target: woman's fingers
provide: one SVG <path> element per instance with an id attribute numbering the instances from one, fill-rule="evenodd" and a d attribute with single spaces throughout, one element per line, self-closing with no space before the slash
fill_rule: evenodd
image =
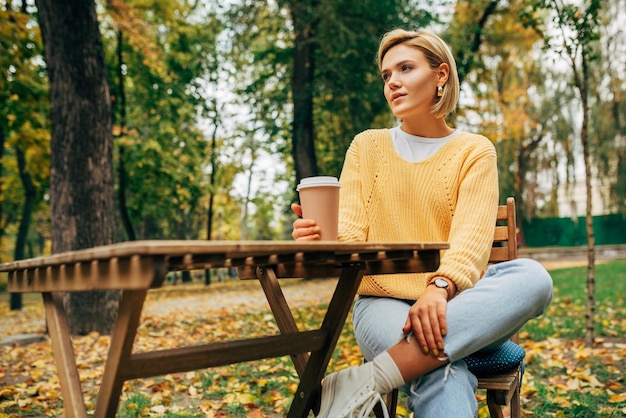
<path id="1" fill-rule="evenodd" d="M 292 211 L 297 215 L 297 216 L 302 217 L 302 206 L 296 203 L 292 203 L 291 206 Z"/>
<path id="2" fill-rule="evenodd" d="M 308 219 L 299 219 L 294 222 L 293 226 L 292 237 L 297 240 L 320 240 L 320 229 L 317 225 L 314 220 Z"/>
<path id="3" fill-rule="evenodd" d="M 308 241 L 318 240 L 321 238 L 320 233 L 320 229 L 317 225 L 314 220 L 310 219 L 303 219 L 299 218 L 293 223 L 293 227 L 292 236 L 295 240 L 310 240 Z M 301 217 L 302 215 L 302 210 L 301 205 L 292 202 L 291 207 L 292 211 L 297 215 Z"/>
<path id="4" fill-rule="evenodd" d="M 426 292 L 409 310 L 409 315 L 403 329 L 405 333 L 412 329 L 419 346 L 424 353 L 431 353 L 438 357 L 443 351 L 443 336 L 445 335 L 446 327 L 445 316 L 447 300 L 440 295 Z"/>

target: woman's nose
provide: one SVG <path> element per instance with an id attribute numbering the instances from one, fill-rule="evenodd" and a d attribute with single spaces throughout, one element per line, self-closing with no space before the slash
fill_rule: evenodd
<path id="1" fill-rule="evenodd" d="M 401 85 L 400 81 L 396 78 L 393 78 L 393 77 L 388 80 L 388 86 L 392 89 L 394 89 L 400 87 Z"/>

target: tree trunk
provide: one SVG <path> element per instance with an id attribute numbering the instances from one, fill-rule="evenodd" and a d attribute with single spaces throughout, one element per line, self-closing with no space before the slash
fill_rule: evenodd
<path id="1" fill-rule="evenodd" d="M 314 57 L 316 49 L 316 37 L 319 18 L 314 15 L 314 11 L 317 10 L 317 0 L 310 0 L 305 2 L 295 1 L 289 1 L 295 35 L 292 88 L 294 111 L 292 132 L 293 136 L 292 153 L 294 161 L 297 183 L 302 178 L 317 175 L 318 169 L 314 146 L 313 101 L 313 84 L 315 73 L 315 62 Z"/>
<path id="2" fill-rule="evenodd" d="M 583 116 L 581 131 L 581 138 L 585 171 L 586 197 L 586 222 L 587 244 L 588 257 L 587 270 L 587 279 L 586 283 L 587 295 L 586 311 L 585 316 L 586 320 L 585 343 L 588 347 L 592 346 L 594 338 L 595 312 L 595 239 L 593 225 L 592 202 L 592 173 L 588 129 L 589 110 L 588 101 L 588 83 L 589 77 L 588 60 L 585 49 L 583 47 L 582 56 L 582 77 L 577 79 L 577 83 L 581 96 Z"/>
<path id="3" fill-rule="evenodd" d="M 214 206 L 214 199 L 216 192 L 216 182 L 217 160 L 216 155 L 217 139 L 217 135 L 219 120 L 219 115 L 217 99 L 215 96 L 212 102 L 215 113 L 215 117 L 213 120 L 213 130 L 211 140 L 211 144 L 210 151 L 211 149 L 210 162 L 211 171 L 210 178 L 210 192 L 207 216 L 207 240 L 212 240 L 213 230 Z M 205 279 L 204 281 L 205 285 L 210 285 L 212 280 L 211 278 L 212 272 L 210 269 L 205 269 Z M 211 81 L 213 82 L 214 78 L 212 77 Z"/>
<path id="4" fill-rule="evenodd" d="M 3 127 L 0 124 L 0 196 L 3 192 L 3 179 L 4 181 L 3 166 L 4 148 L 5 136 Z M 3 214 L 2 200 L 0 200 L 0 245 L 2 245 L 2 242 L 6 225 Z"/>
<path id="5" fill-rule="evenodd" d="M 463 43 L 463 47 L 455 51 L 455 55 L 457 56 L 457 71 L 460 84 L 462 84 L 467 76 L 470 72 L 473 66 L 475 56 L 477 55 L 483 40 L 483 34 L 487 23 L 489 19 L 496 11 L 499 1 L 500 0 L 492 0 L 485 6 L 480 18 L 473 29 L 472 33 L 468 33 Z"/>
<path id="6" fill-rule="evenodd" d="M 111 103 L 102 43 L 98 26 L 95 1 L 70 0 L 61 2 L 36 0 L 39 22 L 44 43 L 50 88 L 51 136 L 51 164 L 50 183 L 52 252 L 56 253 L 112 243 L 115 235 L 114 208 L 114 188 L 112 158 L 113 149 Z M 119 300 L 119 292 L 87 292 L 83 293 L 68 293 L 63 297 L 72 335 L 81 335 L 94 331 L 110 333 L 117 311 Z"/>
<path id="7" fill-rule="evenodd" d="M 20 260 L 24 259 L 26 242 L 34 208 L 36 196 L 36 191 L 29 173 L 26 168 L 26 161 L 24 151 L 16 146 L 15 150 L 18 166 L 18 171 L 24 190 L 25 198 L 22 210 L 20 222 L 14 250 L 14 260 Z M 22 309 L 22 293 L 12 293 L 10 306 L 11 310 L 18 310 Z"/>
<path id="8" fill-rule="evenodd" d="M 128 240 L 132 241 L 136 240 L 135 232 L 128 211 L 126 199 L 126 174 L 124 161 L 125 155 L 125 146 L 118 141 L 118 145 L 119 149 L 118 153 L 119 157 L 118 168 L 118 202 L 120 214 L 122 221 Z M 118 35 L 117 55 L 118 59 L 117 71 L 119 90 L 119 100 L 115 101 L 119 103 L 120 119 L 119 123 L 120 127 L 120 131 L 119 138 L 125 137 L 127 133 L 126 110 L 126 100 L 124 84 L 123 65 L 123 34 L 119 30 Z"/>

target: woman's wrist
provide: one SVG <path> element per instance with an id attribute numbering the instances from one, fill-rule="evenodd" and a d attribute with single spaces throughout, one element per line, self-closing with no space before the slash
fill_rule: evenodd
<path id="1" fill-rule="evenodd" d="M 438 289 L 444 290 L 446 293 L 446 299 L 449 301 L 456 293 L 456 287 L 455 283 L 451 280 L 445 277 L 441 276 L 434 276 L 428 285 Z"/>

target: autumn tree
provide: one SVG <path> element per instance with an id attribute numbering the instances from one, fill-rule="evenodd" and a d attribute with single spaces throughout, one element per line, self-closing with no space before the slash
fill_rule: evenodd
<path id="1" fill-rule="evenodd" d="M 584 1 L 582 5 L 577 3 L 568 3 L 558 0 L 537 1 L 534 7 L 552 12 L 552 22 L 557 30 L 559 35 L 551 35 L 543 30 L 546 42 L 546 48 L 556 52 L 565 58 L 570 68 L 574 86 L 578 93 L 581 106 L 582 117 L 579 134 L 585 171 L 586 205 L 586 229 L 588 261 L 587 266 L 587 294 L 585 343 L 590 346 L 593 342 L 594 336 L 595 294 L 595 238 L 593 224 L 592 199 L 592 182 L 594 175 L 591 140 L 589 136 L 590 99 L 593 94 L 590 90 L 592 73 L 590 63 L 596 59 L 599 36 L 599 29 L 598 16 L 602 3 L 598 0 Z"/>
<path id="2" fill-rule="evenodd" d="M 50 90 L 51 134 L 51 165 L 50 188 L 52 232 L 52 252 L 56 253 L 114 243 L 115 235 L 113 172 L 113 146 L 110 96 L 102 44 L 94 1 L 82 1 L 50 2 L 37 0 L 39 23 L 44 43 Z M 94 332 L 110 333 L 116 315 L 119 299 L 118 292 L 100 292 L 68 293 L 63 296 L 72 335 Z"/>
<path id="3" fill-rule="evenodd" d="M 39 217 L 48 207 L 44 199 L 48 187 L 49 151 L 48 93 L 45 69 L 41 61 L 42 47 L 39 32 L 34 24 L 33 11 L 25 1 L 19 4 L 6 3 L 0 14 L 0 50 L 4 52 L 0 57 L 0 70 L 4 76 L 0 78 L 0 154 L 2 178 L 0 185 L 2 196 L 0 215 L 0 242 L 7 231 L 13 231 L 13 226 L 17 226 L 14 237 L 13 259 L 17 260 L 41 254 L 43 250 L 40 237 L 46 232 L 33 222 L 35 216 Z M 14 292 L 11 296 L 10 306 L 12 310 L 22 309 L 22 295 Z"/>

